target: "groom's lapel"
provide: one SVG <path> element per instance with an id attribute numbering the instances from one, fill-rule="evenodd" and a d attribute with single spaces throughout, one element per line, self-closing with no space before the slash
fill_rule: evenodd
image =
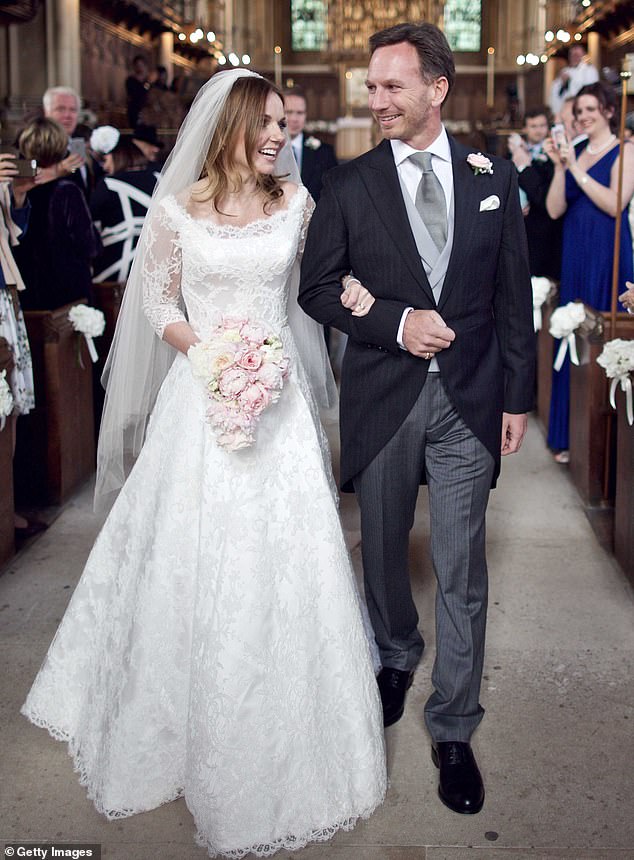
<path id="1" fill-rule="evenodd" d="M 364 184 L 381 220 L 399 252 L 414 276 L 431 301 L 434 302 L 433 294 L 424 270 L 412 231 L 406 209 L 396 167 L 389 142 L 385 140 L 376 148 L 369 153 L 358 166 Z"/>
<path id="2" fill-rule="evenodd" d="M 468 260 L 469 261 L 472 232 L 478 212 L 478 195 L 483 189 L 484 183 L 478 184 L 473 170 L 465 160 L 472 150 L 449 137 L 452 159 L 454 207 L 454 228 L 452 252 L 449 261 L 439 304 L 439 311 L 443 308 L 457 280 L 469 272 Z"/>

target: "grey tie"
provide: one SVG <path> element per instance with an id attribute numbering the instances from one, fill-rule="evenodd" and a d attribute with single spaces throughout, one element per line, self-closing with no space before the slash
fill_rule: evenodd
<path id="1" fill-rule="evenodd" d="M 408 157 L 423 170 L 422 176 L 416 192 L 415 205 L 439 251 L 444 248 L 447 238 L 447 219 L 446 200 L 442 186 L 432 169 L 432 153 L 425 151 L 419 151 Z"/>

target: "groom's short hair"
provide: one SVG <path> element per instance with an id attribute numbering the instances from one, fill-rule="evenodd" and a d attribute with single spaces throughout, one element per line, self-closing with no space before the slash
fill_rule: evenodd
<path id="1" fill-rule="evenodd" d="M 439 77 L 445 77 L 448 82 L 447 96 L 453 85 L 455 78 L 455 67 L 453 55 L 446 38 L 441 30 L 436 26 L 426 22 L 416 23 L 401 23 L 377 32 L 369 38 L 370 53 L 372 54 L 379 48 L 406 42 L 414 46 L 418 52 L 422 80 L 429 82 Z"/>

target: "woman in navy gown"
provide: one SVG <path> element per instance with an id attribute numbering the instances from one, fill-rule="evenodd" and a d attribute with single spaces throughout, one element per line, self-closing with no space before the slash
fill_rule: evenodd
<path id="1" fill-rule="evenodd" d="M 609 310 L 611 303 L 612 264 L 614 247 L 619 159 L 624 158 L 620 253 L 619 292 L 633 276 L 632 238 L 626 209 L 634 193 L 634 145 L 627 143 L 621 156 L 619 142 L 613 130 L 616 126 L 616 103 L 613 91 L 599 82 L 581 89 L 575 100 L 573 109 L 578 131 L 587 135 L 586 139 L 573 148 L 566 138 L 558 147 L 552 138 L 547 139 L 544 148 L 556 167 L 545 205 L 551 218 L 564 217 L 562 267 L 560 290 L 560 305 L 579 300 L 599 311 Z M 560 371 L 554 371 L 547 445 L 555 451 L 558 462 L 568 462 L 570 365 L 567 357 Z"/>

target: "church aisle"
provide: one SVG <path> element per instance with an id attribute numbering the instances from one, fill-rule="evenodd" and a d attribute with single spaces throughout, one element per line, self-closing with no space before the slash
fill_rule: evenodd
<path id="1" fill-rule="evenodd" d="M 277 856 L 305 860 L 582 860 L 630 860 L 634 855 L 634 819 L 631 814 L 634 766 L 632 739 L 634 724 L 634 594 L 616 563 L 597 543 L 567 473 L 553 462 L 533 421 L 522 454 L 505 460 L 499 488 L 492 494 L 488 520 L 490 603 L 487 655 L 481 701 L 488 712 L 473 741 L 488 792 L 484 810 L 477 817 L 459 816 L 444 808 L 436 796 L 437 776 L 429 755 L 429 742 L 422 726 L 422 706 L 429 693 L 434 650 L 433 623 L 434 580 L 427 554 L 427 491 L 421 490 L 411 557 L 422 630 L 427 646 L 401 721 L 387 731 L 391 785 L 385 805 L 371 819 L 331 843 Z M 202 860 L 207 853 L 194 845 L 193 821 L 182 800 L 143 815 L 109 823 L 97 814 L 80 786 L 65 748 L 19 715 L 19 709 L 61 617 L 99 527 L 99 520 L 91 512 L 91 488 L 86 488 L 65 509 L 50 529 L 9 565 L 0 579 L 2 673 L 0 706 L 3 718 L 0 814 L 2 840 L 65 841 L 103 844 L 103 857 L 114 860 Z M 354 496 L 342 498 L 342 517 L 352 543 L 359 526 Z M 352 553 L 359 571 L 359 546 Z"/>

